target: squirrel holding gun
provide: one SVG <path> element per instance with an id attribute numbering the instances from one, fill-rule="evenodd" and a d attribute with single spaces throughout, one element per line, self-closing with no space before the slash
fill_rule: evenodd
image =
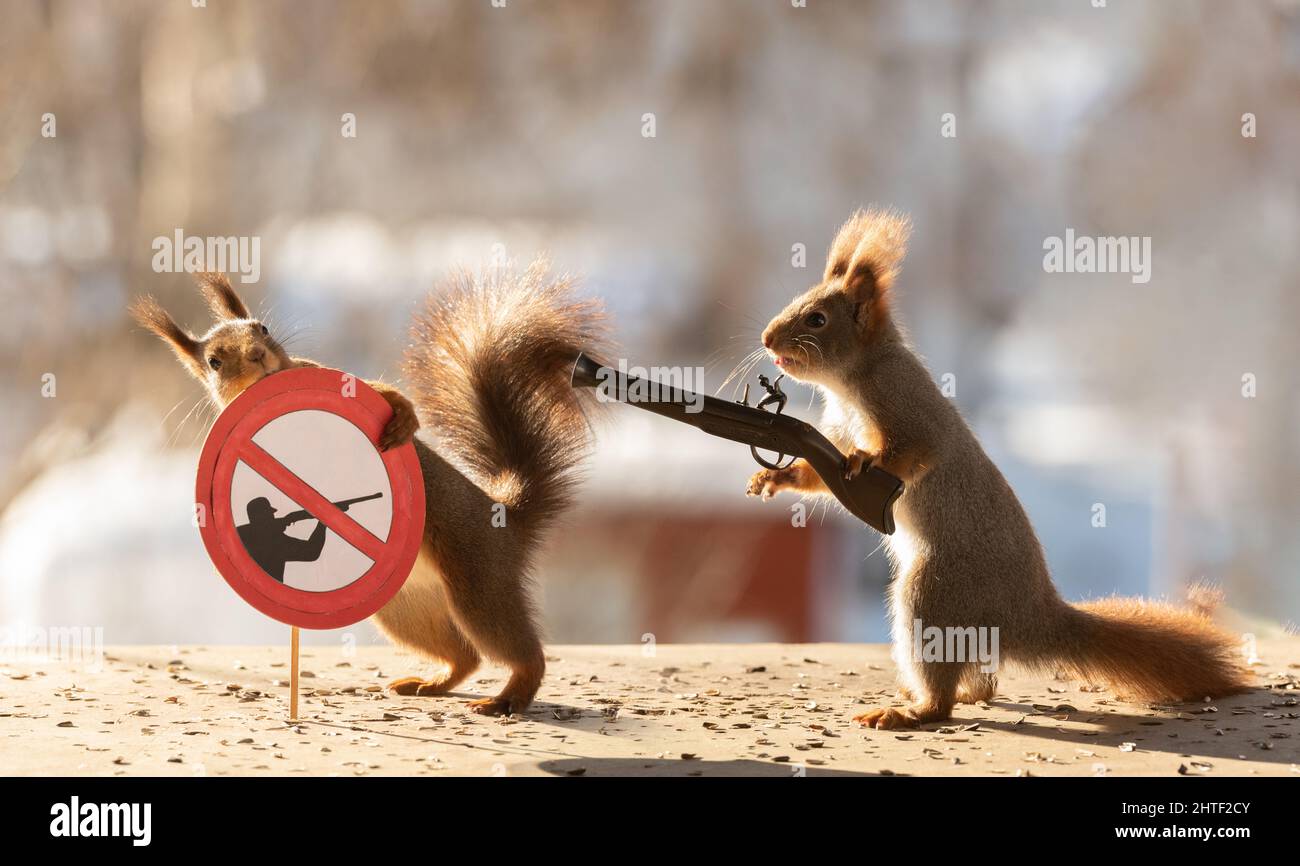
<path id="1" fill-rule="evenodd" d="M 1237 641 L 1209 622 L 1207 605 L 1194 597 L 1192 610 L 1139 599 L 1111 598 L 1079 604 L 1065 603 L 1052 584 L 1040 544 L 1019 500 L 953 404 L 940 391 L 897 325 L 890 301 L 911 226 L 906 218 L 888 210 L 857 211 L 842 227 L 832 243 L 822 281 L 791 302 L 764 330 L 761 341 L 784 374 L 819 389 L 826 403 L 826 435 L 849 456 L 846 472 L 850 476 L 871 465 L 902 479 L 905 489 L 895 505 L 896 533 L 883 539 L 894 567 L 890 591 L 893 653 L 909 708 L 875 708 L 854 718 L 863 725 L 880 729 L 900 728 L 949 719 L 955 702 L 990 700 L 996 692 L 996 676 L 980 671 L 977 661 L 932 662 L 913 658 L 913 628 L 998 627 L 1001 656 L 1033 670 L 1063 670 L 1077 678 L 1106 681 L 1126 694 L 1149 700 L 1198 700 L 1245 690 L 1243 673 L 1233 660 Z M 799 459 L 786 469 L 757 471 L 746 492 L 766 499 L 782 490 L 824 495 L 826 487 L 807 462 Z"/>
<path id="2" fill-rule="evenodd" d="M 430 680 L 410 676 L 388 684 L 399 695 L 440 695 L 449 692 L 475 671 L 482 655 L 508 666 L 512 675 L 498 696 L 471 701 L 472 711 L 492 715 L 521 713 L 530 705 L 542 681 L 546 665 L 535 609 L 529 593 L 533 556 L 548 527 L 569 504 L 574 469 L 589 445 L 589 429 L 581 394 L 568 387 L 568 372 L 580 347 L 603 341 L 603 319 L 598 303 L 574 299 L 570 280 L 550 276 L 542 261 L 517 274 L 496 268 L 477 278 L 463 272 L 430 297 L 425 311 L 414 319 L 403 371 L 413 386 L 410 399 L 388 383 L 368 382 L 394 410 L 378 444 L 383 450 L 414 440 L 429 503 L 420 554 L 412 573 L 396 596 L 374 616 L 387 637 L 444 665 L 444 672 Z M 200 338 L 185 330 L 150 296 L 136 300 L 130 310 L 136 320 L 169 344 L 184 367 L 205 386 L 217 408 L 223 408 L 252 384 L 283 369 L 321 365 L 310 359 L 290 356 L 265 324 L 254 317 L 223 274 L 199 274 L 199 286 L 217 323 Z M 417 412 L 438 435 L 437 449 L 413 437 L 420 425 Z M 505 505 L 505 526 L 492 526 L 493 505 Z"/>

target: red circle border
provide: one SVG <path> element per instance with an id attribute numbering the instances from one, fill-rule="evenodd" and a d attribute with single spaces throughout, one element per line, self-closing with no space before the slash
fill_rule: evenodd
<path id="1" fill-rule="evenodd" d="M 269 375 L 244 391 L 222 411 L 205 440 L 198 467 L 195 502 L 206 509 L 206 519 L 200 522 L 200 534 L 211 560 L 231 588 L 255 609 L 280 622 L 309 629 L 341 628 L 368 618 L 385 605 L 400 589 L 414 566 L 423 538 L 425 506 L 423 475 L 413 442 L 379 453 L 387 473 L 394 506 L 383 555 L 361 576 L 345 586 L 326 592 L 312 592 L 291 588 L 275 580 L 252 561 L 237 536 L 229 500 L 229 481 L 238 460 L 238 449 L 267 422 L 289 411 L 316 409 L 338 415 L 360 429 L 375 447 L 393 411 L 385 399 L 364 382 L 338 370 L 311 367 L 286 370 Z M 355 386 L 355 396 L 343 396 L 343 385 Z"/>

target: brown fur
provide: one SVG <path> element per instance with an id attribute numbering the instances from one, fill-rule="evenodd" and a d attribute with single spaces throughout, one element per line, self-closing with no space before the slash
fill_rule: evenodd
<path id="1" fill-rule="evenodd" d="M 252 317 L 224 274 L 203 273 L 197 275 L 198 283 L 217 321 L 202 337 L 196 337 L 178 325 L 153 297 L 145 296 L 132 303 L 129 311 L 137 321 L 165 341 L 192 375 L 205 385 L 214 403 L 219 407 L 225 406 L 248 387 L 265 376 L 281 370 L 315 362 L 291 358 L 263 324 Z"/>
<path id="2" fill-rule="evenodd" d="M 1133 599 L 1111 599 L 1078 605 L 1064 603 L 1053 586 L 1038 539 L 1018 499 L 951 402 L 943 396 L 895 323 L 889 299 L 910 229 L 906 219 L 886 210 L 855 213 L 843 226 L 832 245 L 823 279 L 774 317 L 763 334 L 764 344 L 788 376 L 815 385 L 825 398 L 827 434 L 851 458 L 851 468 L 875 464 L 902 478 L 907 487 L 895 506 L 897 533 L 885 539 L 895 570 L 890 592 L 895 661 L 913 705 L 905 710 L 879 709 L 857 716 L 859 722 L 884 729 L 947 719 L 956 700 L 988 700 L 996 691 L 996 680 L 972 662 L 926 662 L 913 658 L 913 627 L 918 618 L 924 627 L 998 627 L 1001 658 L 1040 670 L 1064 669 L 1079 678 L 1105 680 L 1134 697 L 1152 700 L 1191 700 L 1237 692 L 1246 687 L 1243 673 L 1233 662 L 1234 640 L 1208 620 L 1209 601 L 1204 592 L 1194 597 L 1193 610 Z M 785 471 L 762 470 L 751 478 L 747 492 L 767 498 L 784 489 L 810 494 L 827 492 L 808 464 L 798 461 Z"/>
<path id="3" fill-rule="evenodd" d="M 579 392 L 568 386 L 568 376 L 579 350 L 602 342 L 600 307 L 573 299 L 570 280 L 550 277 L 540 261 L 519 275 L 495 270 L 482 277 L 458 273 L 415 320 L 404 366 L 421 414 L 438 433 L 440 449 L 463 467 L 464 475 L 432 450 L 420 450 L 428 489 L 440 504 L 426 513 L 428 548 L 433 569 L 417 569 L 392 604 L 380 612 L 379 621 L 392 638 L 447 662 L 447 678 L 414 687 L 435 690 L 462 677 L 478 660 L 464 651 L 466 645 L 511 667 L 512 677 L 499 696 L 476 705 L 483 712 L 519 712 L 528 706 L 544 675 L 545 661 L 529 587 L 533 555 L 546 525 L 568 506 L 576 463 L 588 446 L 589 430 Z M 448 600 L 451 614 L 431 630 L 424 625 L 424 610 L 437 609 L 439 593 Z M 491 518 L 496 504 L 505 506 L 505 527 L 494 527 Z"/>
<path id="4" fill-rule="evenodd" d="M 1186 609 L 1163 603 L 1132 598 L 1108 598 L 1069 606 L 1063 620 L 1069 624 L 1057 663 L 1080 679 L 1094 678 L 1110 683 L 1123 694 L 1154 700 L 1190 701 L 1233 693 L 1245 687 L 1235 663 L 1239 657 L 1238 642 L 1218 628 L 1194 605 Z"/>
<path id="5" fill-rule="evenodd" d="M 414 325 L 405 366 L 421 409 L 436 430 L 445 453 L 460 460 L 472 479 L 421 440 L 414 440 L 426 491 L 425 540 L 415 567 L 397 596 L 375 615 L 380 628 L 393 640 L 443 664 L 443 673 L 429 680 L 409 676 L 389 684 L 402 695 L 439 695 L 452 690 L 478 667 L 481 654 L 509 666 L 511 677 L 498 696 L 470 702 L 476 713 L 520 713 L 529 706 L 544 677 L 545 661 L 528 585 L 533 552 L 545 526 L 567 503 L 574 468 L 587 443 L 587 424 L 566 376 L 580 348 L 599 342 L 600 318 L 596 305 L 571 300 L 569 280 L 550 278 L 540 262 L 518 276 L 503 271 L 479 280 L 460 274 Z M 198 277 L 201 290 L 218 321 L 201 339 L 184 330 L 150 297 L 132 304 L 134 318 L 169 344 L 188 370 L 204 383 L 217 406 L 224 407 L 249 385 L 281 369 L 320 365 L 307 358 L 291 358 L 247 308 L 223 275 L 205 274 Z M 412 440 L 419 424 L 415 405 L 390 384 L 371 382 L 395 411 L 379 442 L 384 449 Z M 493 527 L 493 506 L 499 502 L 507 507 L 505 527 Z"/>
<path id="6" fill-rule="evenodd" d="M 569 386 L 569 374 L 580 348 L 600 345 L 603 338 L 598 304 L 573 299 L 569 279 L 548 277 L 544 263 L 536 263 L 519 277 L 495 273 L 477 280 L 461 272 L 446 291 L 431 297 L 425 312 L 416 319 L 404 368 L 416 403 L 428 423 L 439 431 L 440 442 L 459 460 L 490 495 L 510 509 L 510 517 L 534 536 L 546 521 L 568 506 L 573 468 L 588 443 L 589 428 L 581 402 L 587 393 Z"/>

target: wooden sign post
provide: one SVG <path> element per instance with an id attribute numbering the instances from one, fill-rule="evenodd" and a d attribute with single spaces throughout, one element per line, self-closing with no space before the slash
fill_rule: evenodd
<path id="1" fill-rule="evenodd" d="M 290 711 L 289 720 L 295 723 L 298 719 L 299 673 L 299 627 L 291 626 L 291 664 L 290 691 Z"/>
<path id="2" fill-rule="evenodd" d="M 290 719 L 298 719 L 299 628 L 338 629 L 371 616 L 395 595 L 411 571 L 423 537 L 425 500 L 423 480 L 413 443 L 380 452 L 376 443 L 393 412 L 380 394 L 349 374 L 319 367 L 285 370 L 262 379 L 226 406 L 209 433 L 201 453 L 196 488 L 196 507 L 202 539 L 214 565 L 234 591 L 257 610 L 291 626 Z"/>

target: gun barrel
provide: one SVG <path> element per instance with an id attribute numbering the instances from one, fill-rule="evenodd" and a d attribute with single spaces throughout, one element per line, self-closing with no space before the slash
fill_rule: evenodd
<path id="1" fill-rule="evenodd" d="M 718 437 L 795 456 L 803 456 L 806 446 L 802 439 L 810 433 L 817 435 L 815 429 L 800 420 L 689 391 L 679 387 L 634 377 L 601 363 L 583 353 L 576 360 L 571 379 L 573 387 L 589 387 L 599 389 L 606 401 L 627 403 L 641 409 L 694 426 Z"/>
<path id="2" fill-rule="evenodd" d="M 643 381 L 602 364 L 584 353 L 579 353 L 571 377 L 572 386 L 599 388 L 606 400 L 621 402 L 688 424 L 715 436 L 770 451 L 805 459 L 819 475 L 829 490 L 850 513 L 884 534 L 894 532 L 892 505 L 902 491 L 902 482 L 878 467 L 869 467 L 850 480 L 844 477 L 844 457 L 835 445 L 815 428 L 799 419 L 694 393 L 653 381 Z"/>
<path id="3" fill-rule="evenodd" d="M 362 502 L 378 499 L 383 497 L 383 492 L 377 492 L 372 494 L 355 498 L 337 501 L 332 503 L 337 507 L 341 508 Z"/>
<path id="4" fill-rule="evenodd" d="M 351 499 L 336 501 L 332 503 L 335 507 L 344 508 L 362 502 L 382 498 L 383 492 L 377 492 L 372 494 Z M 317 517 L 305 509 L 291 512 L 278 519 L 287 525 L 306 519 Z"/>

